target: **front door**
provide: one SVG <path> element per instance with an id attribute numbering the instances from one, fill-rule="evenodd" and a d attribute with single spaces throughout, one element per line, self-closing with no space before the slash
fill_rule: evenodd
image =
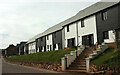
<path id="1" fill-rule="evenodd" d="M 71 38 L 73 39 L 68 39 L 68 47 L 74 47 L 75 45 L 75 38 Z"/>
<path id="2" fill-rule="evenodd" d="M 90 46 L 90 47 L 94 46 L 94 39 L 93 34 L 89 34 L 91 35 L 82 36 L 82 44 L 86 46 Z"/>

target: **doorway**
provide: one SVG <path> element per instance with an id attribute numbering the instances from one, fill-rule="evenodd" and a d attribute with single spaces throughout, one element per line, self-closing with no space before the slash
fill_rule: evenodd
<path id="1" fill-rule="evenodd" d="M 68 40 L 67 44 L 68 42 L 68 47 L 74 47 L 75 45 L 75 38 L 68 39 Z"/>
<path id="2" fill-rule="evenodd" d="M 52 49 L 52 45 L 50 45 L 50 52 Z"/>
<path id="3" fill-rule="evenodd" d="M 88 35 L 82 36 L 82 45 L 89 46 L 91 47 L 94 46 L 94 39 L 93 34 Z"/>

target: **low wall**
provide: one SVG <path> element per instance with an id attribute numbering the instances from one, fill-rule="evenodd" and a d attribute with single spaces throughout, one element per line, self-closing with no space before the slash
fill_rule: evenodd
<path id="1" fill-rule="evenodd" d="M 41 63 L 43 62 L 39 63 L 31 62 L 26 62 L 14 61 L 5 59 L 5 61 L 11 63 L 20 65 L 27 66 L 34 67 L 39 69 L 40 68 L 46 69 L 54 71 L 59 71 L 57 72 L 62 71 L 62 68 L 60 63 Z"/>
<path id="2" fill-rule="evenodd" d="M 80 55 L 85 48 L 85 46 L 81 45 L 83 46 L 78 47 L 77 50 L 69 52 L 71 53 L 69 54 L 67 54 L 62 58 L 61 59 L 62 71 L 66 70 L 68 66 L 69 67 L 70 66 L 73 61 L 74 63 L 74 61 L 77 57 L 78 56 Z"/>
<path id="3" fill-rule="evenodd" d="M 90 62 L 91 59 L 93 59 L 103 52 L 108 48 L 108 45 L 104 44 L 100 45 L 99 45 L 97 49 L 94 51 L 93 51 L 92 55 L 91 53 L 87 59 L 86 57 L 86 68 L 87 72 L 89 72 Z"/>

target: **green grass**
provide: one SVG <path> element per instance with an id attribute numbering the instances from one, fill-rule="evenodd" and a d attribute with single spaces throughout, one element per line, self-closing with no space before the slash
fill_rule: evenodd
<path id="1" fill-rule="evenodd" d="M 107 64 L 105 65 L 113 66 L 117 66 L 118 64 L 118 60 L 119 62 L 118 57 L 118 56 L 120 53 L 119 51 L 115 52 L 114 50 L 116 49 L 112 46 L 110 46 L 106 51 L 101 54 L 93 60 L 90 62 L 96 65 Z"/>
<path id="2" fill-rule="evenodd" d="M 114 53 L 111 58 L 110 58 L 106 61 L 103 63 L 110 66 L 120 66 L 120 51 L 118 51 Z"/>
<path id="3" fill-rule="evenodd" d="M 6 58 L 9 60 L 16 61 L 28 62 L 32 62 L 41 63 L 41 62 L 48 63 L 52 63 L 52 62 L 56 63 L 60 63 L 61 58 L 67 53 L 71 53 L 69 52 L 75 50 L 75 48 L 70 48 L 72 49 L 62 50 L 52 51 L 42 52 L 31 54 L 24 55 L 18 56 L 14 56 Z"/>

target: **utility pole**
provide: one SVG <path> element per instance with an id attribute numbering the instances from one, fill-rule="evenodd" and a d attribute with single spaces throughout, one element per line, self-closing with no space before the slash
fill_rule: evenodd
<path id="1" fill-rule="evenodd" d="M 118 33 L 117 29 L 116 31 L 115 29 L 115 52 L 118 51 L 119 45 Z"/>

